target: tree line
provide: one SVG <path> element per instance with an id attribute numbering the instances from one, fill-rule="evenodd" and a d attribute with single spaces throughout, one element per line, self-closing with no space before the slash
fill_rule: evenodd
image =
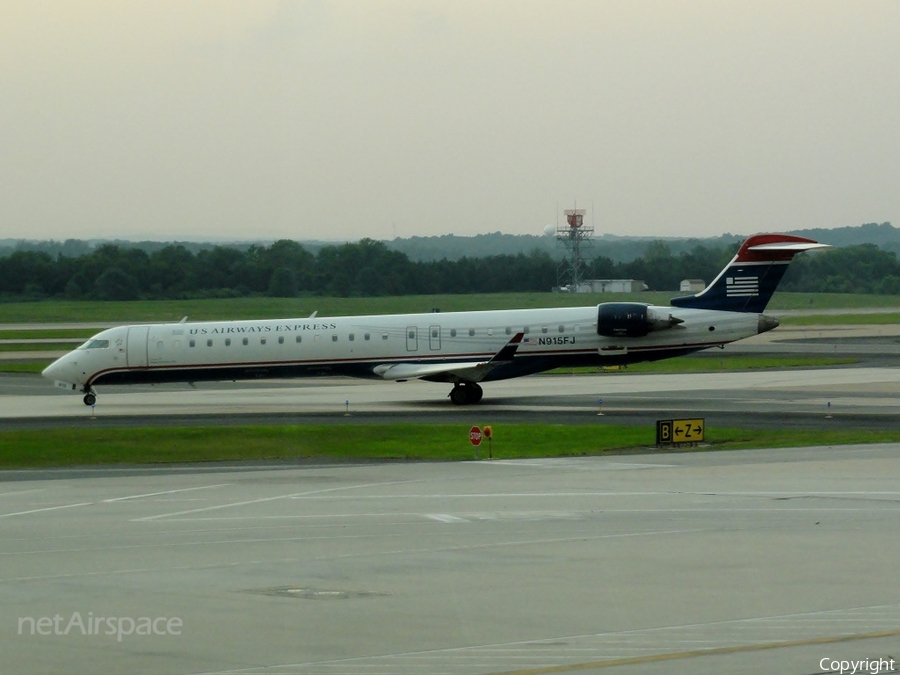
<path id="1" fill-rule="evenodd" d="M 104 244 L 89 252 L 72 256 L 20 249 L 0 260 L 0 297 L 6 300 L 70 299 L 115 300 L 314 295 L 354 297 L 423 294 L 449 294 L 547 291 L 556 285 L 559 261 L 545 251 L 417 262 L 380 242 L 365 238 L 359 242 L 322 247 L 314 254 L 292 240 L 280 240 L 268 246 L 254 245 L 241 249 L 222 245 L 193 251 L 180 244 L 169 244 L 152 251 L 115 244 Z M 900 294 L 900 265 L 895 254 L 869 243 L 798 257 L 790 267 L 780 289 L 786 291 Z M 623 263 L 601 255 L 590 261 L 585 278 L 641 279 L 653 290 L 675 291 L 684 278 L 712 280 L 736 252 L 737 244 L 718 246 L 697 245 L 688 251 L 673 252 L 665 241 L 655 241 L 647 247 L 643 256 Z"/>

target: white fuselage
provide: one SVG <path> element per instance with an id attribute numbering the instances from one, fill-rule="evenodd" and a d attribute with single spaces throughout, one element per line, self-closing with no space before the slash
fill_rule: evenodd
<path id="1" fill-rule="evenodd" d="M 637 337 L 608 337 L 598 334 L 598 306 L 589 307 L 259 320 L 130 325 L 106 329 L 77 349 L 54 362 L 44 372 L 45 377 L 87 389 L 96 384 L 217 380 L 333 374 L 378 378 L 392 364 L 447 364 L 447 373 L 436 372 L 423 379 L 458 382 L 452 364 L 491 360 L 517 333 L 525 333 L 513 359 L 489 371 L 482 380 L 505 379 L 567 365 L 603 365 L 655 360 L 721 345 L 754 335 L 762 330 L 761 314 L 654 306 L 650 309 L 678 320 L 678 324 Z"/>

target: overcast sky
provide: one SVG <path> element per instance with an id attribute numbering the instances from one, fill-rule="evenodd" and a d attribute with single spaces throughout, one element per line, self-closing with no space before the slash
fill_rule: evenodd
<path id="1" fill-rule="evenodd" d="M 714 0 L 510 0 L 190 1 L 0 0 L 0 237 L 51 238 L 124 237 L 350 239 L 439 234 L 540 233 L 565 208 L 586 207 L 599 235 L 699 236 L 900 221 L 900 3 L 896 0 Z"/>

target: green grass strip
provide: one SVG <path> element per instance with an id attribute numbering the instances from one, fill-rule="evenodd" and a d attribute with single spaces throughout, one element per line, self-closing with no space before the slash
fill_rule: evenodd
<path id="1" fill-rule="evenodd" d="M 872 294 L 826 293 L 802 293 L 776 292 L 767 308 L 770 313 L 779 310 L 831 310 L 847 308 L 883 308 L 887 311 L 897 311 L 900 307 L 900 296 L 887 294 L 880 295 Z"/>
<path id="2" fill-rule="evenodd" d="M 859 325 L 883 325 L 900 324 L 900 313 L 892 312 L 879 313 L 858 313 L 796 316 L 789 316 L 779 317 L 780 325 L 787 327 L 807 326 L 830 325 L 850 326 Z"/>
<path id="3" fill-rule="evenodd" d="M 641 363 L 618 367 L 604 367 L 560 368 L 549 372 L 557 375 L 564 374 L 629 373 L 663 373 L 708 372 L 741 370 L 831 367 L 859 363 L 861 359 L 854 357 L 755 356 L 722 355 L 718 356 L 697 355 L 670 359 L 654 362 Z"/>
<path id="4" fill-rule="evenodd" d="M 26 342 L 24 343 L 14 343 L 0 344 L 0 352 L 51 351 L 69 351 L 74 349 L 81 344 L 77 342 L 65 343 L 32 343 Z"/>
<path id="5" fill-rule="evenodd" d="M 627 367 L 627 372 L 691 372 L 766 369 L 808 368 L 829 367 L 859 363 L 861 359 L 854 357 L 815 357 L 793 356 L 741 356 L 737 355 L 715 356 L 706 354 L 631 365 Z"/>
<path id="6" fill-rule="evenodd" d="M 85 341 L 87 338 L 91 337 L 100 331 L 100 329 L 61 329 L 53 328 L 43 329 L 35 328 L 37 329 L 19 330 L 0 330 L 0 339 L 7 340 L 61 339 L 68 339 Z"/>
<path id="7" fill-rule="evenodd" d="M 510 293 L 455 295 L 430 295 L 368 298 L 302 297 L 284 299 L 261 297 L 214 299 L 114 302 L 53 300 L 35 302 L 14 302 L 0 303 L 0 324 L 19 323 L 94 322 L 121 324 L 149 321 L 178 321 L 186 314 L 191 321 L 291 317 L 304 317 L 317 310 L 319 317 L 334 316 L 428 312 L 439 307 L 443 312 L 456 311 L 593 305 L 603 302 L 641 302 L 667 306 L 671 298 L 685 295 L 676 291 L 626 294 Z M 884 309 L 885 313 L 900 311 L 900 296 L 889 295 L 780 293 L 774 295 L 768 309 L 770 313 L 788 309 L 821 310 L 870 307 Z"/>
<path id="8" fill-rule="evenodd" d="M 0 361 L 0 373 L 30 373 L 39 374 L 53 361 L 49 360 L 8 361 Z"/>
<path id="9" fill-rule="evenodd" d="M 146 464 L 254 460 L 308 460 L 331 461 L 399 460 L 457 461 L 487 458 L 487 440 L 476 451 L 468 441 L 469 424 L 416 425 L 412 424 L 370 425 L 255 426 L 111 429 L 92 429 L 87 418 L 83 428 L 0 432 L 0 468 L 31 468 L 121 464 Z M 594 425 L 562 425 L 528 424 L 492 425 L 494 434 L 490 450 L 496 459 L 601 455 L 605 453 L 654 452 L 655 428 L 613 425 L 600 422 Z M 823 418 L 823 431 L 795 430 L 778 431 L 706 428 L 708 443 L 700 449 L 730 449 L 900 441 L 900 431 L 829 431 Z"/>

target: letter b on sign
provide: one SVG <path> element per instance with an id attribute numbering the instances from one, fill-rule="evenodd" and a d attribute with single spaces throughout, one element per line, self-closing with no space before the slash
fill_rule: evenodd
<path id="1" fill-rule="evenodd" d="M 673 420 L 658 420 L 656 428 L 656 444 L 659 445 L 673 442 Z"/>

